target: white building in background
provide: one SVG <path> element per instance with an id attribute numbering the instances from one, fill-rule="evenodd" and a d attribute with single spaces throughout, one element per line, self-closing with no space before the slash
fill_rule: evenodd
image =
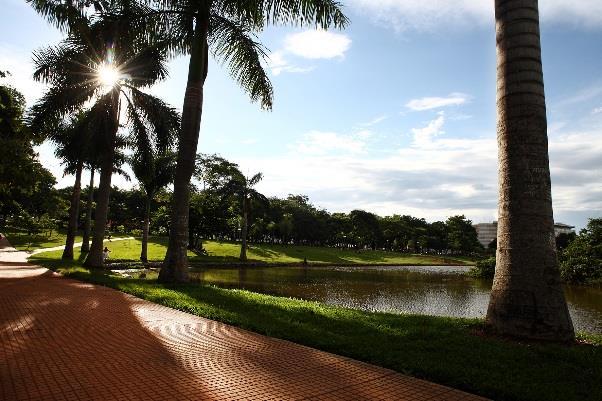
<path id="1" fill-rule="evenodd" d="M 486 249 L 492 241 L 497 238 L 497 221 L 490 223 L 481 223 L 473 225 L 477 232 L 477 237 L 479 241 Z"/>
<path id="2" fill-rule="evenodd" d="M 477 236 L 480 243 L 486 248 L 487 248 L 492 241 L 497 238 L 497 221 L 490 223 L 481 223 L 473 225 L 477 232 Z M 554 226 L 555 235 L 557 236 L 561 234 L 569 234 L 574 232 L 574 226 L 569 225 L 562 223 L 555 223 Z"/>

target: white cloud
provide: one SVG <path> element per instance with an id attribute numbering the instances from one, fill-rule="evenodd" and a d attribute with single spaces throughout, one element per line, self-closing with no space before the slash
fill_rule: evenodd
<path id="1" fill-rule="evenodd" d="M 592 114 L 601 114 L 602 112 L 602 107 L 599 107 L 595 108 L 592 112 Z"/>
<path id="2" fill-rule="evenodd" d="M 352 41 L 347 35 L 343 34 L 330 32 L 322 30 L 308 30 L 301 32 L 287 35 L 284 41 L 284 49 L 288 52 L 297 56 L 309 59 L 320 59 L 343 58 L 345 54 L 350 48 Z"/>
<path id="3" fill-rule="evenodd" d="M 364 140 L 372 137 L 374 134 L 372 131 L 368 130 L 363 130 L 356 132 L 355 135 L 357 138 L 364 139 Z"/>
<path id="4" fill-rule="evenodd" d="M 376 125 L 385 120 L 388 119 L 388 116 L 383 114 L 384 115 L 380 115 L 367 122 L 359 124 L 359 126 L 364 127 L 370 127 Z"/>
<path id="5" fill-rule="evenodd" d="M 413 99 L 406 103 L 406 107 L 414 111 L 421 111 L 434 109 L 441 108 L 449 106 L 458 106 L 466 103 L 470 100 L 470 96 L 466 94 L 460 93 L 453 93 L 445 97 L 425 97 L 417 99 Z"/>
<path id="6" fill-rule="evenodd" d="M 333 132 L 311 131 L 304 135 L 303 139 L 296 144 L 294 148 L 301 153 L 321 155 L 331 154 L 333 152 L 341 152 L 354 154 L 363 152 L 365 148 L 365 143 L 363 140 L 349 136 Z"/>
<path id="7" fill-rule="evenodd" d="M 571 105 L 578 104 L 590 101 L 597 98 L 602 95 L 602 84 L 593 84 L 579 90 L 575 93 L 569 96 L 565 97 L 558 101 L 554 104 L 554 108 L 562 108 Z"/>
<path id="8" fill-rule="evenodd" d="M 445 0 L 349 0 L 350 5 L 358 11 L 369 15 L 378 21 L 386 23 L 398 31 L 414 30 L 419 31 L 430 31 L 453 28 L 470 29 L 475 26 L 492 26 L 494 15 L 494 2 L 489 0 L 457 0 L 453 1 Z M 580 0 L 576 1 L 556 0 L 539 0 L 542 22 L 566 23 L 576 27 L 602 28 L 602 3 L 598 0 Z"/>
<path id="9" fill-rule="evenodd" d="M 445 116 L 440 115 L 425 126 L 414 129 L 414 140 L 410 145 L 374 156 L 365 145 L 341 145 L 359 137 L 357 133 L 349 136 L 315 131 L 305 138 L 308 150 L 310 142 L 320 151 L 300 153 L 297 146 L 291 153 L 272 159 L 251 159 L 239 160 L 242 167 L 249 167 L 266 173 L 259 189 L 268 195 L 285 196 L 290 193 L 304 193 L 316 204 L 331 211 L 348 211 L 358 208 L 384 215 L 396 214 L 411 214 L 431 221 L 444 219 L 453 214 L 464 214 L 475 222 L 486 222 L 496 218 L 497 200 L 497 144 L 494 131 L 481 138 L 465 138 L 442 134 L 445 124 Z M 555 216 L 556 220 L 583 227 L 587 217 L 602 216 L 602 162 L 599 156 L 602 152 L 602 127 L 595 126 L 588 131 L 558 133 L 550 136 L 550 160 Z"/>
<path id="10" fill-rule="evenodd" d="M 436 119 L 429 122 L 427 126 L 420 128 L 414 128 L 411 130 L 413 135 L 413 147 L 431 147 L 433 144 L 433 139 L 437 136 L 443 134 L 442 128 L 444 124 L 445 120 L 444 115 L 439 115 Z"/>
<path id="11" fill-rule="evenodd" d="M 321 59 L 344 58 L 345 53 L 351 47 L 351 40 L 347 35 L 329 32 L 322 30 L 308 30 L 288 35 L 284 38 L 283 48 L 271 53 L 267 61 L 267 66 L 276 77 L 282 73 L 306 73 L 314 70 L 316 66 L 301 66 L 296 62 L 290 61 L 291 57 L 316 60 Z"/>
<path id="12" fill-rule="evenodd" d="M 302 67 L 291 64 L 285 57 L 284 51 L 277 51 L 270 54 L 268 59 L 267 64 L 273 74 L 277 76 L 283 72 L 294 73 L 306 73 L 314 70 L 316 68 L 312 66 Z"/>

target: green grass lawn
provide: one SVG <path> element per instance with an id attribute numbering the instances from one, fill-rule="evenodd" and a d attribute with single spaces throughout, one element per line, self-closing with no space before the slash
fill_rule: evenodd
<path id="1" fill-rule="evenodd" d="M 432 265 L 455 264 L 472 264 L 471 260 L 464 258 L 445 258 L 434 256 L 405 254 L 381 251 L 365 251 L 341 250 L 332 248 L 303 246 L 261 244 L 249 246 L 247 254 L 249 262 L 277 263 L 302 263 L 305 257 L 309 263 L 320 264 L 330 263 L 335 264 L 359 264 L 363 265 L 378 264 L 403 265 Z M 209 255 L 199 255 L 189 252 L 190 262 L 195 263 L 239 263 L 240 243 L 205 241 L 203 245 Z M 132 240 L 118 241 L 106 244 L 111 251 L 110 257 L 114 259 L 127 260 L 139 260 L 141 245 L 141 240 Z M 149 241 L 148 254 L 149 260 L 159 261 L 163 260 L 166 250 L 167 238 L 161 237 L 152 237 Z"/>
<path id="2" fill-rule="evenodd" d="M 569 346 L 534 343 L 521 343 L 482 336 L 483 324 L 481 320 L 365 312 L 295 299 L 271 296 L 244 291 L 199 285 L 165 286 L 149 280 L 127 279 L 99 272 L 89 272 L 80 267 L 78 262 L 62 262 L 48 253 L 34 256 L 32 261 L 61 271 L 70 277 L 111 287 L 160 304 L 271 336 L 284 339 L 393 369 L 397 371 L 499 400 L 555 400 L 562 401 L 602 400 L 602 336 L 579 335 L 590 343 Z"/>
<path id="3" fill-rule="evenodd" d="M 30 235 L 27 232 L 19 230 L 8 230 L 4 233 L 12 246 L 18 250 L 27 251 L 42 248 L 48 248 L 65 245 L 66 233 L 62 231 L 53 230 L 51 235 L 44 234 Z M 75 241 L 81 243 L 82 239 L 81 235 L 77 235 Z"/>

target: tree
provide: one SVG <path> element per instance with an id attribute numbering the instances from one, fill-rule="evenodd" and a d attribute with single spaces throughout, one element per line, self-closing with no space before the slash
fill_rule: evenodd
<path id="1" fill-rule="evenodd" d="M 482 248 L 477 238 L 477 233 L 470 220 L 467 219 L 463 214 L 458 216 L 453 216 L 448 218 L 446 222 L 448 247 L 453 251 L 457 253 L 468 254 Z"/>
<path id="2" fill-rule="evenodd" d="M 114 171 L 115 153 L 118 141 L 117 130 L 124 124 L 134 136 L 142 131 L 141 127 L 153 127 L 156 137 L 168 137 L 162 134 L 180 122 L 177 113 L 159 99 L 140 90 L 166 78 L 165 59 L 165 49 L 159 44 L 151 45 L 143 41 L 129 28 L 131 24 L 130 15 L 125 9 L 115 8 L 109 16 L 96 15 L 93 22 L 80 14 L 72 19 L 67 18 L 61 23 L 68 24 L 70 29 L 67 38 L 58 45 L 37 51 L 34 55 L 35 68 L 34 79 L 50 84 L 50 88 L 33 108 L 34 124 L 38 129 L 44 131 L 49 123 L 65 118 L 77 110 L 84 109 L 90 113 L 90 124 L 104 133 L 94 148 L 101 151 L 100 176 L 92 245 L 85 262 L 86 267 L 103 267 L 102 251 L 111 187 L 111 177 Z M 56 9 L 44 10 L 50 18 L 58 18 Z M 120 121 L 122 103 L 127 113 L 127 121 Z M 165 149 L 171 144 L 160 141 L 158 147 Z M 35 5 L 56 3 L 39 0 Z"/>
<path id="3" fill-rule="evenodd" d="M 175 165 L 175 155 L 171 152 L 160 153 L 150 146 L 146 146 L 141 148 L 130 158 L 129 162 L 136 177 L 145 193 L 145 204 L 141 254 L 140 258 L 143 262 L 147 262 L 148 258 L 148 253 L 147 253 L 150 224 L 151 202 L 157 193 L 173 181 L 173 173 Z M 149 138 L 145 143 L 152 143 Z"/>
<path id="4" fill-rule="evenodd" d="M 498 65 L 497 99 L 499 159 L 499 194 L 497 259 L 494 281 L 486 319 L 488 325 L 497 333 L 526 338 L 559 341 L 570 341 L 574 339 L 574 331 L 561 285 L 555 246 L 548 149 L 546 111 L 540 46 L 538 0 L 495 0 Z"/>
<path id="5" fill-rule="evenodd" d="M 90 234 L 92 214 L 94 202 L 94 183 L 95 167 L 92 165 L 89 170 L 90 170 L 90 180 L 88 190 L 86 208 L 83 237 L 82 240 L 81 252 L 85 253 L 89 252 L 90 248 L 89 244 L 90 240 Z"/>
<path id="6" fill-rule="evenodd" d="M 351 234 L 355 240 L 357 246 L 364 247 L 369 247 L 374 250 L 381 236 L 379 223 L 376 215 L 362 210 L 352 210 L 349 214 L 353 228 Z"/>
<path id="7" fill-rule="evenodd" d="M 229 188 L 235 196 L 239 199 L 242 213 L 241 219 L 242 223 L 241 238 L 241 249 L 239 259 L 243 262 L 247 260 L 246 252 L 247 250 L 247 240 L 249 221 L 249 214 L 251 210 L 251 206 L 252 202 L 267 202 L 267 198 L 256 190 L 253 188 L 263 177 L 261 173 L 257 173 L 251 177 L 244 176 L 240 171 L 232 179 L 231 184 Z"/>
<path id="8" fill-rule="evenodd" d="M 238 1 L 234 0 L 217 0 L 200 2 L 192 0 L 155 0 L 159 13 L 147 13 L 152 17 L 156 15 L 162 16 L 162 21 L 167 21 L 167 30 L 171 35 L 171 48 L 175 54 L 189 55 L 189 69 L 183 107 L 181 133 L 178 149 L 178 158 L 174 181 L 174 191 L 169 242 L 164 264 L 159 275 L 159 282 L 188 282 L 187 242 L 188 238 L 189 184 L 194 170 L 202 112 L 204 84 L 208 73 L 208 60 L 210 48 L 215 57 L 228 65 L 232 76 L 249 94 L 252 101 L 259 101 L 263 109 L 272 109 L 273 88 L 261 63 L 265 55 L 264 47 L 253 36 L 268 23 L 278 24 L 287 23 L 307 25 L 314 24 L 324 29 L 331 27 L 345 27 L 347 19 L 341 11 L 339 3 L 333 0 L 291 0 L 287 1 L 265 0 Z"/>
<path id="9" fill-rule="evenodd" d="M 561 255 L 561 276 L 567 282 L 571 283 L 586 284 L 600 282 L 602 281 L 602 218 L 595 218 L 589 220 L 587 227 L 580 232 L 577 237 L 573 232 L 571 241 Z"/>
<path id="10" fill-rule="evenodd" d="M 65 168 L 65 174 L 75 174 L 75 181 L 70 201 L 69 216 L 65 246 L 62 255 L 62 259 L 67 260 L 73 260 L 73 250 L 75 238 L 77 232 L 81 189 L 81 176 L 84 165 L 88 158 L 88 151 L 87 147 L 90 141 L 90 133 L 94 130 L 89 125 L 88 116 L 84 113 L 75 116 L 68 125 L 60 121 L 56 128 L 50 130 L 49 137 L 56 145 L 55 154 L 62 161 Z"/>
<path id="11" fill-rule="evenodd" d="M 229 197 L 233 197 L 239 205 L 241 225 L 241 244 L 240 261 L 246 261 L 247 239 L 249 220 L 249 216 L 252 202 L 260 202 L 267 203 L 268 201 L 266 197 L 253 188 L 263 177 L 260 172 L 250 177 L 245 176 L 240 170 L 237 164 L 228 161 L 216 155 L 211 156 L 200 156 L 198 159 L 198 166 L 196 170 L 196 176 L 203 181 L 206 186 L 220 194 L 222 198 Z"/>
<path id="12" fill-rule="evenodd" d="M 34 225 L 43 215 L 54 215 L 58 210 L 54 187 L 56 181 L 52 173 L 41 165 L 32 145 L 41 143 L 41 138 L 34 134 L 25 120 L 24 116 L 25 108 L 25 100 L 21 93 L 9 86 L 0 85 L 0 160 L 4 161 L 0 165 L 0 226 L 4 225 L 10 218 L 29 222 Z M 8 73 L 2 72 L 1 77 L 8 77 Z"/>

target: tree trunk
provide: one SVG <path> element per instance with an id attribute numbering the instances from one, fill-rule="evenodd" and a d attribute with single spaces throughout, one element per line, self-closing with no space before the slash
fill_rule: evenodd
<path id="1" fill-rule="evenodd" d="M 89 239 L 90 241 L 91 218 L 93 205 L 94 193 L 94 168 L 90 168 L 90 180 L 88 197 L 87 204 L 87 209 L 86 213 L 83 237 L 81 251 L 83 253 L 89 252 L 90 248 Z"/>
<path id="2" fill-rule="evenodd" d="M 142 242 L 141 256 L 140 258 L 142 262 L 146 263 L 148 260 L 147 251 L 148 245 L 148 241 L 150 222 L 150 211 L 152 195 L 148 194 L 146 199 L 145 212 L 144 225 L 143 229 Z"/>
<path id="3" fill-rule="evenodd" d="M 496 266 L 495 275 L 486 322 L 498 334 L 534 339 L 558 341 L 574 340 L 574 332 L 560 280 L 555 244 L 548 151 L 546 112 L 540 47 L 538 0 L 495 0 L 498 65 L 497 95 L 499 163 L 499 199 Z"/>
<path id="4" fill-rule="evenodd" d="M 248 199 L 245 197 L 243 200 L 243 216 L 241 236 L 241 244 L 240 261 L 246 262 L 247 258 L 246 254 L 247 246 L 248 219 Z"/>
<path id="5" fill-rule="evenodd" d="M 208 27 L 208 19 L 196 23 L 195 33 L 190 56 L 188 78 L 183 107 L 181 131 L 179 140 L 177 164 L 174 180 L 174 186 L 168 247 L 162 268 L 159 274 L 158 280 L 165 283 L 184 282 L 189 281 L 187 252 L 188 248 L 188 236 L 189 200 L 190 196 L 189 191 L 190 180 L 195 167 L 196 155 L 202 112 L 204 82 L 207 76 L 208 56 L 207 31 Z"/>
<path id="6" fill-rule="evenodd" d="M 97 204 L 95 212 L 95 217 L 93 235 L 90 251 L 83 265 L 90 268 L 104 268 L 103 253 L 103 244 L 106 227 L 109 205 L 111 186 L 111 182 L 114 166 L 114 159 L 116 138 L 119 125 L 119 93 L 117 89 L 113 89 L 115 93 L 113 99 L 112 112 L 113 124 L 109 127 L 105 145 L 107 149 L 103 149 L 103 159 L 101 163 L 101 169 Z"/>
<path id="7" fill-rule="evenodd" d="M 67 231 L 66 242 L 62 256 L 62 260 L 73 260 L 74 251 L 73 250 L 75 238 L 77 232 L 78 224 L 79 207 L 81 190 L 81 178 L 83 166 L 83 162 L 78 162 L 77 169 L 76 167 L 75 181 L 72 194 L 69 212 L 69 219 Z"/>

